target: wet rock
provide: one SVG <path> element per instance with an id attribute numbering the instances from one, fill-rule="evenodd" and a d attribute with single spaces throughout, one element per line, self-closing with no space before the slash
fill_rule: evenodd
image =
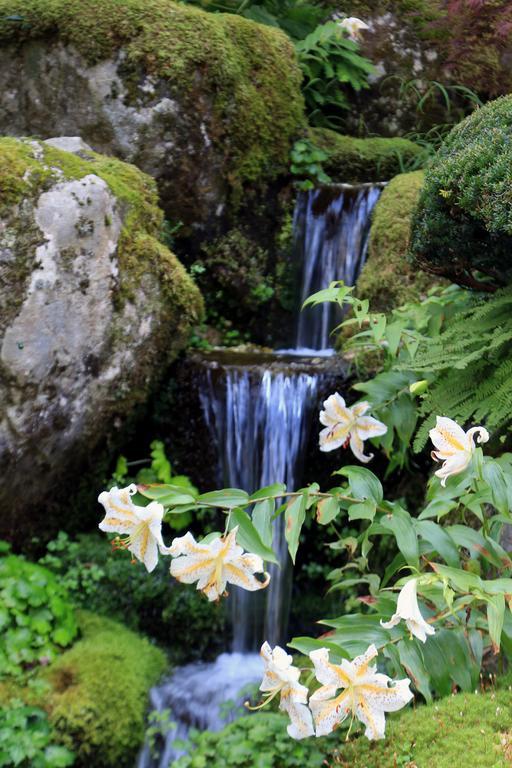
<path id="1" fill-rule="evenodd" d="M 0 528 L 3 535 L 24 535 L 36 525 L 49 498 L 57 496 L 64 486 L 76 483 L 82 460 L 120 428 L 136 404 L 145 399 L 172 358 L 187 342 L 190 326 L 201 313 L 201 296 L 177 259 L 158 240 L 162 219 L 152 181 L 134 168 L 119 161 L 89 153 L 86 161 L 54 146 L 70 146 L 69 140 L 50 143 L 0 139 L 0 497 L 3 511 Z"/>

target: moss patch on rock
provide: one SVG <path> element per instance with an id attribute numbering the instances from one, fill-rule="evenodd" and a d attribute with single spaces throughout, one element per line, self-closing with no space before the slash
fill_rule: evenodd
<path id="1" fill-rule="evenodd" d="M 372 311 L 387 312 L 407 302 L 417 300 L 433 283 L 433 277 L 412 267 L 407 258 L 411 233 L 412 218 L 416 209 L 424 181 L 424 173 L 420 171 L 397 175 L 385 189 L 374 210 L 370 234 L 368 259 L 357 281 L 357 295 L 369 300 Z"/>
<path id="2" fill-rule="evenodd" d="M 37 674 L 41 685 L 19 690 L 5 685 L 0 688 L 0 701 L 6 701 L 15 696 L 45 709 L 55 733 L 55 739 L 73 750 L 77 756 L 76 768 L 126 768 L 133 765 L 135 756 L 143 741 L 149 688 L 155 684 L 167 666 L 165 655 L 147 640 L 114 621 L 85 612 L 79 612 L 79 624 L 83 637 L 47 669 Z"/>
<path id="3" fill-rule="evenodd" d="M 208 132 L 226 166 L 227 177 L 235 193 L 240 194 L 241 186 L 262 176 L 273 178 L 286 171 L 291 143 L 304 124 L 303 101 L 300 89 L 301 77 L 291 41 L 278 30 L 254 23 L 236 15 L 207 13 L 190 6 L 163 0 L 0 0 L 0 42 L 59 37 L 62 42 L 74 48 L 92 65 L 114 56 L 122 47 L 125 84 L 137 90 L 142 75 L 166 79 L 170 98 L 176 97 L 180 110 L 199 116 L 211 108 L 214 120 Z"/>
<path id="4" fill-rule="evenodd" d="M 420 147 L 409 140 L 401 138 L 371 138 L 365 139 L 342 135 L 328 129 L 320 128 L 312 128 L 309 134 L 314 144 L 322 149 L 329 155 L 329 159 L 322 165 L 333 181 L 349 183 L 380 181 L 388 180 L 418 159 L 422 151 Z"/>

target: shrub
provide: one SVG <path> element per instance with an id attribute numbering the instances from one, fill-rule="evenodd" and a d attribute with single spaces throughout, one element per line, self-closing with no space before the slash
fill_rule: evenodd
<path id="1" fill-rule="evenodd" d="M 65 589 L 50 571 L 39 565 L 33 564 L 18 556 L 9 555 L 0 558 L 0 676 L 21 674 L 24 670 L 53 660 L 62 649 L 70 645 L 77 633 L 77 628 L 73 611 Z"/>
<path id="2" fill-rule="evenodd" d="M 512 265 L 512 152 L 512 96 L 507 96 L 490 103 L 474 113 L 453 129 L 427 172 L 423 191 L 413 225 L 411 250 L 417 265 L 435 274 L 440 274 L 462 285 L 479 289 L 491 290 L 510 280 Z M 482 280 L 478 273 L 483 273 L 486 279 Z"/>
<path id="3" fill-rule="evenodd" d="M 55 572 L 76 605 L 120 621 L 129 627 L 150 635 L 167 647 L 173 663 L 182 663 L 197 658 L 213 656 L 220 651 L 220 643 L 226 632 L 226 616 L 223 605 L 212 605 L 200 594 L 173 581 L 168 572 L 169 563 L 162 559 L 150 579 L 142 566 L 132 564 L 128 554 L 121 552 L 113 554 L 109 543 L 106 539 L 94 534 L 80 536 L 74 542 L 62 531 L 57 538 L 48 545 L 48 553 L 41 561 Z"/>

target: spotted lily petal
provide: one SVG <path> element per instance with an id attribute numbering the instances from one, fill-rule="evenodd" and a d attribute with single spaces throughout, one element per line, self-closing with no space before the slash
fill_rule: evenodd
<path id="1" fill-rule="evenodd" d="M 310 697 L 310 706 L 313 713 L 317 736 L 326 735 L 334 730 L 351 713 L 366 726 L 365 734 L 370 739 L 378 739 L 384 737 L 385 723 L 385 712 L 399 710 L 413 697 L 409 689 L 410 681 L 406 678 L 395 683 L 393 687 L 388 686 L 392 679 L 379 673 L 370 664 L 377 654 L 377 650 L 374 645 L 370 645 L 366 652 L 352 661 L 343 660 L 342 665 L 335 665 L 329 662 L 329 653 L 327 649 L 319 649 L 309 654 L 315 668 L 315 673 L 319 682 L 328 681 Z"/>
<path id="2" fill-rule="evenodd" d="M 443 462 L 442 467 L 434 473 L 441 479 L 441 484 L 444 486 L 448 477 L 461 473 L 469 466 L 475 449 L 474 436 L 478 434 L 477 441 L 483 443 L 488 441 L 489 435 L 486 429 L 480 426 L 472 428 L 466 432 L 453 420 L 447 417 L 436 416 L 436 427 L 430 430 L 429 435 L 436 449 L 431 455 L 434 460 Z"/>
<path id="3" fill-rule="evenodd" d="M 163 554 L 170 554 L 163 541 L 161 530 L 164 512 L 163 506 L 156 502 L 152 502 L 145 507 L 135 505 L 132 500 L 132 496 L 137 492 L 135 484 L 123 489 L 113 488 L 100 494 L 98 501 L 105 507 L 105 517 L 99 524 L 99 528 L 104 531 L 128 534 L 127 538 L 119 540 L 118 546 L 131 552 L 135 558 L 143 562 L 148 572 L 153 571 L 158 561 L 158 549 Z"/>
<path id="4" fill-rule="evenodd" d="M 276 695 L 280 693 L 280 709 L 288 714 L 291 721 L 287 729 L 289 735 L 295 739 L 302 739 L 314 734 L 314 730 L 311 712 L 306 705 L 307 703 L 308 689 L 299 682 L 300 670 L 294 666 L 292 657 L 277 645 L 273 650 L 266 641 L 262 647 L 260 653 L 264 663 L 264 676 L 259 690 L 269 694 L 265 703 Z"/>
<path id="5" fill-rule="evenodd" d="M 197 589 L 203 592 L 210 601 L 218 600 L 224 593 L 228 582 L 250 591 L 262 589 L 268 585 L 270 578 L 265 572 L 262 557 L 249 553 L 244 554 L 243 549 L 236 543 L 237 527 L 224 537 L 219 537 L 207 544 L 197 543 L 191 533 L 173 540 L 169 551 L 173 557 L 170 569 L 171 575 L 183 583 L 197 583 Z M 263 574 L 264 580 L 258 580 L 254 574 Z"/>

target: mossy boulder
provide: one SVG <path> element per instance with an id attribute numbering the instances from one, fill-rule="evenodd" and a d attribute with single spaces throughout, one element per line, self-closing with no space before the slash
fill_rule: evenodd
<path id="1" fill-rule="evenodd" d="M 82 637 L 50 666 L 38 673 L 36 683 L 21 689 L 4 683 L 0 688 L 0 704 L 14 697 L 26 700 L 28 704 L 40 706 L 46 711 L 55 734 L 55 740 L 73 750 L 77 757 L 75 768 L 128 768 L 134 764 L 136 754 L 143 742 L 149 690 L 158 680 L 167 667 L 166 655 L 147 640 L 116 622 L 84 611 L 79 613 L 79 621 Z"/>
<path id="2" fill-rule="evenodd" d="M 159 241 L 163 216 L 157 205 L 155 182 L 132 166 L 80 148 L 80 157 L 41 142 L 4 138 L 0 140 L 0 251 L 2 274 L 0 296 L 0 498 L 3 510 L 0 525 L 3 536 L 28 539 L 35 526 L 47 517 L 47 503 L 62 492 L 64 477 L 70 487 L 79 475 L 82 461 L 107 439 L 114 445 L 114 435 L 138 403 L 143 402 L 159 381 L 167 365 L 188 342 L 191 325 L 201 317 L 202 301 L 198 290 L 176 257 Z"/>
<path id="3" fill-rule="evenodd" d="M 407 302 L 416 300 L 432 286 L 434 278 L 412 266 L 408 259 L 412 221 L 424 182 L 424 173 L 420 171 L 397 175 L 385 188 L 373 212 L 367 260 L 357 282 L 357 294 L 361 297 L 369 300 L 372 311 L 387 312 Z"/>
<path id="4" fill-rule="evenodd" d="M 419 159 L 421 155 L 421 148 L 410 140 L 402 138 L 372 138 L 364 139 L 339 134 L 329 129 L 321 128 L 311 128 L 310 133 L 311 141 L 317 146 L 328 154 L 328 160 L 323 163 L 323 167 L 333 181 L 348 183 L 386 181 Z"/>
<path id="5" fill-rule="evenodd" d="M 290 40 L 280 31 L 231 14 L 214 14 L 166 0 L 0 0 L 0 133 L 46 137 L 63 134 L 79 135 L 97 151 L 122 157 L 156 178 L 166 214 L 175 223 L 180 220 L 190 234 L 198 227 L 214 228 L 228 207 L 237 206 L 247 185 L 264 186 L 288 171 L 290 146 L 304 124 L 303 100 L 300 89 L 301 75 Z"/>

